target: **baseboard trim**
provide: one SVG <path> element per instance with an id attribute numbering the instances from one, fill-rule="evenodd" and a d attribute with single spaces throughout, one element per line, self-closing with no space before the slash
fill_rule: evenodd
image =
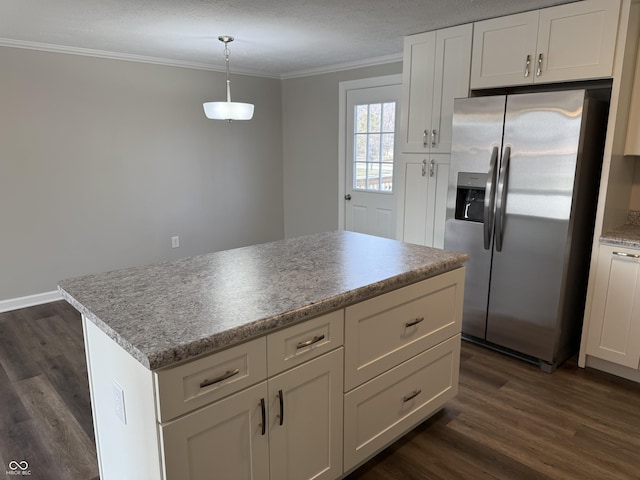
<path id="1" fill-rule="evenodd" d="M 4 300 L 0 300 L 0 313 L 6 312 L 19 309 L 51 302 L 62 300 L 61 294 L 56 290 L 27 296 Z"/>

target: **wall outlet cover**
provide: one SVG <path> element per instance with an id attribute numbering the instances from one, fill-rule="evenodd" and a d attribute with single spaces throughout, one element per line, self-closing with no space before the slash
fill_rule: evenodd
<path id="1" fill-rule="evenodd" d="M 124 396 L 124 391 L 122 387 L 114 381 L 112 385 L 112 392 L 114 404 L 114 411 L 116 415 L 121 421 L 122 423 L 126 425 L 126 416 Z"/>

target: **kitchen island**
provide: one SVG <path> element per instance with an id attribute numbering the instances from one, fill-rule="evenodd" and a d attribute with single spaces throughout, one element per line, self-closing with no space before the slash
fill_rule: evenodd
<path id="1" fill-rule="evenodd" d="M 99 465 L 102 478 L 138 478 L 163 479 L 234 478 L 269 479 L 340 478 L 439 409 L 457 390 L 465 255 L 341 230 L 61 281 L 59 287 L 63 297 L 82 313 Z"/>

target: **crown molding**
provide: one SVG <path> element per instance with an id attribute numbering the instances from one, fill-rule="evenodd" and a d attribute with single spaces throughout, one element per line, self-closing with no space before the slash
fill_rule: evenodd
<path id="1" fill-rule="evenodd" d="M 400 51 L 400 53 L 349 62 L 302 70 L 290 72 L 280 75 L 280 79 L 288 79 L 309 76 L 331 73 L 348 70 L 397 62 L 403 60 L 403 55 Z"/>
<path id="2" fill-rule="evenodd" d="M 216 65 L 196 62 L 190 62 L 172 59 L 123 53 L 114 52 L 76 47 L 10 39 L 6 38 L 0 38 L 0 46 L 26 49 L 58 53 L 93 57 L 160 65 L 220 72 L 225 72 L 225 67 Z M 238 69 L 234 68 L 232 73 L 237 74 L 274 78 L 279 78 L 279 75 L 270 75 L 250 69 Z"/>
<path id="3" fill-rule="evenodd" d="M 65 54 L 77 55 L 159 65 L 219 72 L 225 72 L 225 67 L 210 64 L 155 57 L 84 48 L 4 38 L 0 37 L 0 47 L 18 48 Z M 398 53 L 384 56 L 337 64 L 289 72 L 280 75 L 261 72 L 249 69 L 236 69 L 231 73 L 245 75 L 280 79 L 282 80 L 331 73 L 358 68 L 373 66 L 402 61 L 402 53 Z"/>

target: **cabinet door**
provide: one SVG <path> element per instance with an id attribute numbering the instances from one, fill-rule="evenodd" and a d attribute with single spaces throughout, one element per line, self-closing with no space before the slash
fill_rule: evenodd
<path id="1" fill-rule="evenodd" d="M 431 118 L 430 153 L 451 153 L 451 143 L 453 104 L 454 98 L 466 98 L 469 94 L 469 84 L 471 57 L 471 48 L 473 25 L 468 24 L 436 31 L 435 66 L 433 88 L 433 96 Z"/>
<path id="2" fill-rule="evenodd" d="M 540 15 L 535 68 L 535 82 L 552 82 L 609 77 L 612 73 L 620 6 L 619 0 L 588 0 L 540 10 Z"/>
<path id="3" fill-rule="evenodd" d="M 428 173 L 430 167 L 428 157 L 423 155 L 405 155 L 406 161 L 405 165 L 403 208 L 403 234 L 401 238 L 406 242 L 423 245 L 426 245 L 429 238 L 427 231 L 427 207 L 429 195 L 429 178 Z"/>
<path id="4" fill-rule="evenodd" d="M 405 37 L 404 42 L 403 73 L 403 88 L 401 112 L 401 152 L 415 152 L 428 151 L 430 138 L 431 124 L 430 126 L 433 97 L 433 83 L 434 79 L 436 32 L 429 32 Z"/>
<path id="5" fill-rule="evenodd" d="M 497 18 L 474 23 L 471 75 L 471 88 L 475 89 L 516 85 L 532 84 L 535 72 L 534 59 L 536 48 L 539 12 L 533 11 L 520 14 Z"/>
<path id="6" fill-rule="evenodd" d="M 430 191 L 433 192 L 432 203 L 433 208 L 429 209 L 430 217 L 427 218 L 427 231 L 432 231 L 432 241 L 431 245 L 436 248 L 444 248 L 444 240 L 446 216 L 446 207 L 449 177 L 449 169 L 450 155 L 432 155 L 432 164 L 434 168 L 430 174 Z"/>
<path id="7" fill-rule="evenodd" d="M 444 247 L 444 233 L 446 217 L 446 201 L 448 185 L 449 165 L 450 155 L 409 155 L 403 156 L 405 174 L 404 179 L 403 204 L 399 210 L 402 214 L 403 224 L 402 239 L 406 242 L 440 248 Z"/>
<path id="8" fill-rule="evenodd" d="M 270 463 L 271 479 L 284 480 L 332 480 L 342 476 L 343 365 L 343 349 L 340 348 L 292 369 L 269 380 L 270 417 Z"/>
<path id="9" fill-rule="evenodd" d="M 640 354 L 640 251 L 628 250 L 602 245 L 599 250 L 594 293 L 590 321 L 587 348 L 587 354 L 631 368 L 639 368 Z"/>
<path id="10" fill-rule="evenodd" d="M 263 433 L 261 399 L 267 400 L 267 383 L 263 382 L 166 424 L 160 426 L 161 441 L 165 462 L 165 480 L 209 480 L 214 479 L 269 480 L 269 448 L 267 431 Z"/>

